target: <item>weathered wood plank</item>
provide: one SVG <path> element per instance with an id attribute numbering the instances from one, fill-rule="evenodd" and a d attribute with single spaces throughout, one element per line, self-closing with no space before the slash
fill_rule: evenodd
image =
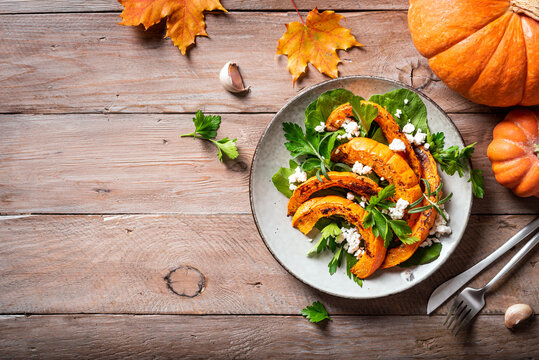
<path id="1" fill-rule="evenodd" d="M 328 79 L 310 67 L 307 76 L 294 87 L 286 66 L 286 57 L 275 57 L 277 41 L 285 30 L 285 24 L 298 18 L 295 13 L 230 13 L 225 15 L 207 16 L 207 30 L 212 38 L 198 38 L 196 47 L 192 48 L 188 56 L 182 56 L 169 39 L 163 40 L 163 27 L 155 27 L 145 32 L 140 28 L 118 26 L 119 14 L 56 14 L 4 16 L 0 24 L 0 112 L 47 113 L 74 112 L 193 112 L 202 107 L 214 112 L 275 112 L 301 89 Z M 421 89 L 449 112 L 476 111 L 490 111 L 485 107 L 475 105 L 451 91 L 434 76 L 411 42 L 405 11 L 348 13 L 346 24 L 366 47 L 339 53 L 344 63 L 340 67 L 340 76 L 361 74 L 381 76 L 402 81 Z M 227 61 L 235 61 L 239 63 L 247 85 L 252 86 L 252 91 L 244 97 L 234 96 L 223 89 L 218 80 L 218 72 Z"/>
<path id="2" fill-rule="evenodd" d="M 531 358 L 539 356 L 539 325 L 535 321 L 522 331 L 511 332 L 504 327 L 502 315 L 480 315 L 470 328 L 455 337 L 441 327 L 443 317 L 403 316 L 374 317 L 334 316 L 330 322 L 321 326 L 309 323 L 299 316 L 248 316 L 244 317 L 228 316 L 179 316 L 81 315 L 73 316 L 8 316 L 0 318 L 0 343 L 2 358 L 23 359 L 32 357 L 61 359 L 102 358 L 142 359 L 153 358 L 283 359 L 307 358 L 311 359 L 348 358 L 356 357 L 359 351 L 362 358 L 446 358 L 451 359 L 474 358 L 502 359 Z"/>
<path id="3" fill-rule="evenodd" d="M 122 11 L 122 8 L 118 1 L 104 0 L 94 0 L 90 2 L 78 0 L 52 0 L 45 2 L 37 0 L 3 0 L 0 4 L 0 14 L 5 13 L 37 13 L 41 12 L 48 13 L 77 12 Z M 317 7 L 321 10 L 327 9 L 336 10 L 407 10 L 408 6 L 408 0 L 380 0 L 376 1 L 360 0 L 343 0 L 320 3 L 314 0 L 303 0 L 296 3 L 300 10 L 310 10 Z M 221 3 L 229 10 L 292 10 L 294 9 L 290 0 L 260 0 L 256 1 L 248 0 L 222 0 Z"/>
<path id="4" fill-rule="evenodd" d="M 464 239 L 451 258 L 435 275 L 404 293 L 380 299 L 363 301 L 342 299 L 324 294 L 305 285 L 286 272 L 271 255 L 260 238 L 250 215 L 126 215 L 104 216 L 22 216 L 0 218 L 0 313 L 126 313 L 149 314 L 297 314 L 307 304 L 320 299 L 332 314 L 425 314 L 427 298 L 437 285 L 468 268 L 491 252 L 534 217 L 530 216 L 472 216 Z M 539 252 L 535 252 L 505 284 L 488 298 L 485 313 L 502 314 L 510 304 L 518 302 L 539 304 L 539 275 L 536 269 Z M 471 285 L 483 285 L 506 261 L 501 261 Z M 445 306 L 438 313 L 446 313 Z"/>
<path id="5" fill-rule="evenodd" d="M 7 213 L 147 213 L 180 212 L 198 213 L 215 212 L 250 212 L 248 193 L 249 168 L 256 144 L 272 114 L 224 114 L 219 136 L 238 137 L 240 156 L 238 160 L 219 164 L 214 146 L 206 142 L 189 138 L 180 139 L 178 135 L 193 131 L 192 115 L 176 115 L 78 114 L 74 115 L 3 115 L 0 124 L 0 212 Z M 486 197 L 482 200 L 475 200 L 473 212 L 501 214 L 518 213 L 537 213 L 539 203 L 538 199 L 520 199 L 495 182 L 488 159 L 484 156 L 492 133 L 483 129 L 492 128 L 501 117 L 489 114 L 462 114 L 453 116 L 467 143 L 478 142 L 473 164 L 486 172 Z"/>

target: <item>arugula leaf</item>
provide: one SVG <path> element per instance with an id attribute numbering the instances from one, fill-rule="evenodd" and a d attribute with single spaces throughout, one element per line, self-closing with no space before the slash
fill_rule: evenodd
<path id="1" fill-rule="evenodd" d="M 305 121 L 305 127 L 307 132 L 311 131 L 315 132 L 314 128 L 320 125 L 320 123 L 325 123 L 325 120 L 322 115 L 320 111 L 315 109 L 315 110 L 310 111 L 306 116 Z"/>
<path id="2" fill-rule="evenodd" d="M 442 247 L 442 243 L 435 243 L 428 247 L 419 247 L 413 255 L 409 259 L 402 263 L 398 266 L 404 267 L 408 267 L 416 265 L 420 265 L 429 263 L 437 259 L 441 253 Z"/>
<path id="3" fill-rule="evenodd" d="M 299 165 L 294 161 L 290 159 L 289 164 L 290 168 L 285 168 L 281 167 L 272 177 L 272 181 L 277 190 L 289 198 L 292 196 L 293 192 L 289 187 L 290 185 L 288 178 L 295 172 L 295 168 Z"/>
<path id="4" fill-rule="evenodd" d="M 386 138 L 381 128 L 377 128 L 374 132 L 370 137 L 374 140 L 386 145 L 389 145 L 389 143 Z"/>
<path id="5" fill-rule="evenodd" d="M 484 196 L 484 182 L 483 171 L 478 169 L 473 169 L 470 173 L 470 179 L 467 181 L 472 183 L 473 194 L 478 198 L 483 198 Z"/>
<path id="6" fill-rule="evenodd" d="M 449 175 L 459 174 L 459 177 L 463 177 L 466 171 L 469 170 L 469 160 L 474 152 L 476 143 L 467 146 L 461 149 L 457 146 L 452 146 L 444 150 L 445 142 L 445 136 L 442 132 L 432 134 L 428 133 L 427 140 L 429 144 L 429 149 L 434 159 L 440 164 L 440 168 Z M 481 170 L 471 170 L 469 182 L 471 181 L 474 195 L 479 198 L 483 198 L 484 194 L 484 180 Z"/>
<path id="7" fill-rule="evenodd" d="M 301 314 L 306 317 L 309 321 L 313 323 L 317 323 L 325 319 L 327 319 L 331 320 L 329 315 L 326 310 L 323 304 L 318 301 L 314 301 L 312 305 L 308 306 L 301 310 Z"/>
<path id="8" fill-rule="evenodd" d="M 343 104 L 350 101 L 355 95 L 351 92 L 347 90 L 343 89 L 334 89 L 326 92 L 320 95 L 316 103 L 316 109 L 320 111 L 325 122 L 334 109 Z"/>
<path id="9" fill-rule="evenodd" d="M 237 158 L 239 154 L 236 145 L 236 138 L 232 140 L 231 140 L 227 137 L 223 138 L 223 139 L 216 141 L 212 139 L 209 140 L 214 143 L 217 146 L 218 150 L 218 158 L 222 163 L 223 152 L 228 158 L 233 159 Z"/>
<path id="10" fill-rule="evenodd" d="M 180 135 L 180 137 L 192 137 L 196 138 L 197 135 L 205 139 L 209 140 L 215 138 L 217 134 L 217 130 L 219 129 L 221 121 L 221 117 L 217 115 L 204 115 L 201 110 L 198 110 L 195 115 L 193 119 L 195 126 L 195 131 L 189 134 Z"/>
<path id="11" fill-rule="evenodd" d="M 418 94 L 408 89 L 401 88 L 394 90 L 382 95 L 373 95 L 369 100 L 378 104 L 386 108 L 394 117 L 397 123 L 402 127 L 409 121 L 413 124 L 416 129 L 420 129 L 424 133 L 428 133 L 427 116 L 427 111 L 425 106 Z M 402 113 L 399 118 L 395 116 L 397 109 L 401 109 Z"/>
<path id="12" fill-rule="evenodd" d="M 330 275 L 333 275 L 336 271 L 338 267 L 340 267 L 342 261 L 343 253 L 343 244 L 341 244 L 331 260 L 328 265 Z"/>
<path id="13" fill-rule="evenodd" d="M 361 287 L 362 287 L 363 283 L 362 279 L 357 278 L 357 276 L 352 273 L 351 274 L 351 269 L 357 262 L 358 261 L 356 257 L 352 254 L 346 253 L 345 258 L 346 256 L 346 273 L 348 277 Z"/>

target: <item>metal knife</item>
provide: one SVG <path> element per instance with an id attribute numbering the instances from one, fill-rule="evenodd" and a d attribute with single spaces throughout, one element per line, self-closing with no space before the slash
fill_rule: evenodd
<path id="1" fill-rule="evenodd" d="M 504 244 L 487 257 L 466 271 L 455 277 L 448 280 L 436 288 L 430 296 L 427 306 L 427 314 L 430 314 L 467 283 L 488 266 L 502 255 L 535 232 L 539 226 L 539 217 L 536 218 L 519 231 Z"/>

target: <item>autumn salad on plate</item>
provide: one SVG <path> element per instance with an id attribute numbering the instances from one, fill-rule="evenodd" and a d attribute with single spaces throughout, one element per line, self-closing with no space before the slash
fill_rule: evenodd
<path id="1" fill-rule="evenodd" d="M 280 168 L 272 179 L 276 189 L 289 198 L 286 211 L 294 227 L 313 241 L 313 246 L 305 256 L 314 257 L 328 250 L 334 254 L 328 265 L 331 276 L 344 264 L 348 276 L 361 286 L 363 281 L 377 271 L 397 266 L 403 267 L 427 263 L 437 258 L 443 246 L 443 237 L 451 233 L 450 218 L 444 207 L 451 201 L 452 193 L 444 194 L 443 187 L 438 168 L 450 175 L 469 176 L 475 196 L 483 197 L 483 179 L 480 171 L 469 169 L 469 159 L 474 150 L 474 144 L 461 148 L 454 146 L 444 148 L 444 132 L 431 133 L 428 126 L 426 106 L 414 91 L 402 88 L 380 95 L 373 95 L 367 100 L 343 88 L 325 92 L 306 108 L 304 127 L 290 122 L 283 123 L 286 148 L 292 157 L 288 167 Z"/>

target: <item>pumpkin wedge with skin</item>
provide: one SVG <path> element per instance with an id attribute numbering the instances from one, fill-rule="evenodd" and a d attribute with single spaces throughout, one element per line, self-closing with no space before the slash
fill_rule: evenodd
<path id="1" fill-rule="evenodd" d="M 363 279 L 369 276 L 377 270 L 384 260 L 386 252 L 383 239 L 374 236 L 371 230 L 363 228 L 363 220 L 367 213 L 361 206 L 354 202 L 338 196 L 325 196 L 311 199 L 302 204 L 296 212 L 292 220 L 292 225 L 305 234 L 309 233 L 313 228 L 319 219 L 324 217 L 341 216 L 348 222 L 357 228 L 363 239 L 365 244 L 365 251 L 358 260 L 358 262 L 352 267 L 351 272 L 359 278 Z"/>
<path id="2" fill-rule="evenodd" d="M 493 131 L 493 140 L 488 147 L 487 151 L 487 155 L 491 162 L 493 171 L 496 179 L 502 186 L 509 188 L 518 196 L 522 197 L 539 196 L 539 109 L 518 109 L 510 112 L 503 121 L 496 126 Z"/>
<path id="3" fill-rule="evenodd" d="M 422 192 L 418 178 L 405 160 L 391 150 L 387 146 L 369 138 L 357 137 L 341 145 L 332 152 L 331 161 L 344 163 L 350 166 L 354 165 L 356 161 L 372 168 L 374 172 L 380 176 L 385 178 L 391 183 L 395 185 L 395 199 L 403 198 L 402 199 L 412 203 L 422 196 Z"/>
<path id="4" fill-rule="evenodd" d="M 411 225 L 412 231 L 411 236 L 421 239 L 413 244 L 402 244 L 398 247 L 392 248 L 388 251 L 385 259 L 380 268 L 387 268 L 395 266 L 409 259 L 419 247 L 422 242 L 427 238 L 437 216 L 437 209 L 431 208 L 420 213 L 415 223 Z M 422 146 L 415 148 L 416 153 L 421 162 L 423 170 L 423 178 L 426 179 L 433 191 L 439 186 L 440 180 L 436 163 L 429 151 Z M 423 200 L 420 206 L 424 206 L 429 205 L 428 200 Z M 434 202 L 437 200 L 435 196 L 431 196 L 430 200 Z"/>
<path id="5" fill-rule="evenodd" d="M 379 125 L 386 139 L 390 143 L 395 139 L 399 139 L 405 144 L 406 152 L 398 152 L 409 164 L 416 175 L 416 176 L 420 177 L 422 171 L 420 163 L 415 154 L 412 146 L 405 134 L 401 131 L 400 127 L 391 114 L 382 106 L 373 102 L 362 100 L 361 104 L 376 106 L 378 111 L 378 115 L 373 121 Z M 331 113 L 326 122 L 326 128 L 330 131 L 335 131 L 339 129 L 342 124 L 347 118 L 351 118 L 353 115 L 352 107 L 350 103 L 345 103 L 337 108 Z"/>
<path id="6" fill-rule="evenodd" d="M 297 187 L 288 203 L 288 216 L 292 216 L 296 212 L 300 205 L 309 199 L 315 192 L 333 187 L 338 187 L 347 189 L 357 194 L 369 198 L 372 196 L 377 194 L 381 189 L 375 182 L 367 177 L 348 172 L 328 172 L 329 180 L 325 177 L 322 177 L 322 183 L 315 175 Z"/>

